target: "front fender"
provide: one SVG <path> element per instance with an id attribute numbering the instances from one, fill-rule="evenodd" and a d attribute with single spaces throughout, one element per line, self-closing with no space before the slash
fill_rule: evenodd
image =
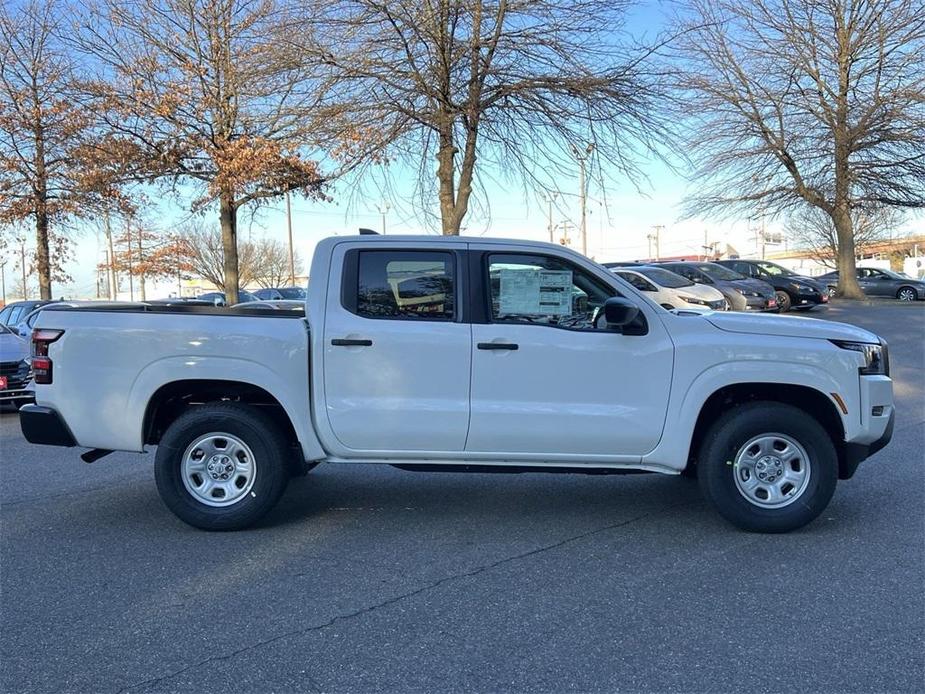
<path id="1" fill-rule="evenodd" d="M 831 394 L 837 392 L 846 404 L 849 412 L 859 412 L 860 406 L 858 388 L 846 388 L 844 380 L 820 366 L 810 363 L 795 363 L 769 359 L 724 362 L 705 369 L 686 385 L 676 384 L 677 394 L 673 391 L 668 414 L 668 427 L 658 446 L 643 458 L 643 462 L 661 464 L 680 470 L 686 467 L 694 432 L 700 412 L 713 394 L 725 387 L 750 383 L 761 384 L 794 385 L 813 388 L 834 404 L 849 439 L 851 430 L 859 424 L 841 412 Z"/>

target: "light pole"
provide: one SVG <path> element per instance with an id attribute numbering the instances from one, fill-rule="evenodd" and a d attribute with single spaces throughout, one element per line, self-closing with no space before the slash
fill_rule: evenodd
<path id="1" fill-rule="evenodd" d="M 382 201 L 378 206 L 378 210 L 381 216 L 382 220 L 382 234 L 385 235 L 386 233 L 386 216 L 391 207 L 390 203 L 387 201 Z"/>
<path id="2" fill-rule="evenodd" d="M 651 260 L 651 242 L 654 241 L 655 245 L 655 259 L 657 262 L 660 258 L 660 233 L 664 226 L 665 225 L 653 225 L 654 233 L 647 236 L 647 238 L 650 242 L 650 246 L 649 255 Z"/>
<path id="3" fill-rule="evenodd" d="M 582 253 L 587 256 L 587 231 L 586 208 L 586 196 L 587 192 L 586 177 L 586 161 L 590 156 L 594 148 L 594 143 L 588 143 L 583 153 L 581 152 L 572 144 L 572 151 L 579 164 L 580 181 L 579 179 L 581 216 L 580 227 L 580 231 L 582 242 Z"/>
<path id="4" fill-rule="evenodd" d="M 548 204 L 548 224 L 549 242 L 554 244 L 554 230 L 555 228 L 553 222 L 553 204 L 559 193 L 552 191 L 548 191 L 546 195 Z"/>
<path id="5" fill-rule="evenodd" d="M 290 273 L 290 286 L 295 286 L 294 263 L 294 253 L 292 227 L 291 207 L 289 191 L 285 194 L 287 217 L 288 239 L 289 267 Z"/>
<path id="6" fill-rule="evenodd" d="M 7 264 L 7 260 L 3 259 L 5 260 L 0 261 L 0 290 L 2 290 L 2 302 L 5 307 L 6 304 L 5 279 L 5 265 Z"/>

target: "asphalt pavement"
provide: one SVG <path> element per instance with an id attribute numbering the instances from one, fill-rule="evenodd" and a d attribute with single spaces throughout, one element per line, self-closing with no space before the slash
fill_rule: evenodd
<path id="1" fill-rule="evenodd" d="M 655 691 L 924 691 L 925 679 L 925 306 L 883 301 L 867 305 L 838 304 L 811 315 L 869 327 L 890 341 L 898 414 L 893 442 L 839 486 L 828 511 L 805 529 L 783 536 L 750 535 L 730 527 L 702 501 L 696 484 L 680 477 L 413 473 L 375 465 L 323 465 L 291 484 L 280 506 L 255 530 L 209 534 L 186 526 L 165 510 L 155 491 L 151 455 L 115 454 L 89 466 L 80 461 L 76 450 L 31 446 L 22 439 L 15 414 L 0 415 L 0 684 L 3 692 L 86 692 Z"/>

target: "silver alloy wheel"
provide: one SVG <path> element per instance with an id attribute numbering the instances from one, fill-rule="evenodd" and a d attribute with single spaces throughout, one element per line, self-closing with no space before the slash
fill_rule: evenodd
<path id="1" fill-rule="evenodd" d="M 777 509 L 793 504 L 805 491 L 811 478 L 811 462 L 805 450 L 793 437 L 777 433 L 764 433 L 752 438 L 739 449 L 734 462 L 734 476 L 737 489 L 747 501 L 762 508 Z"/>
<path id="2" fill-rule="evenodd" d="M 898 299 L 901 301 L 916 301 L 916 293 L 914 289 L 908 288 L 902 288 L 898 294 Z"/>
<path id="3" fill-rule="evenodd" d="M 224 432 L 211 432 L 200 437 L 187 448 L 181 461 L 181 473 L 184 486 L 196 501 L 212 507 L 226 507 L 237 503 L 252 490 L 257 470 L 256 462 L 250 448 L 240 439 Z"/>

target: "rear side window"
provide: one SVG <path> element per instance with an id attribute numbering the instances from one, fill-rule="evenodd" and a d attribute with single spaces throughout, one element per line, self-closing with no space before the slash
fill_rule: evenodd
<path id="1" fill-rule="evenodd" d="M 351 306 L 353 297 L 345 296 L 347 308 L 358 315 L 368 318 L 434 320 L 451 321 L 455 319 L 455 259 L 452 253 L 444 252 L 391 251 L 358 251 L 355 304 Z"/>

